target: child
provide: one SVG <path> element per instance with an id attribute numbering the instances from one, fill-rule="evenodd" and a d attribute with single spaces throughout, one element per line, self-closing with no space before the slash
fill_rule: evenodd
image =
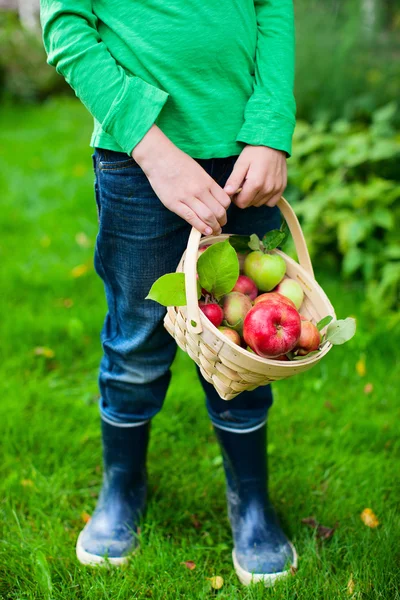
<path id="1" fill-rule="evenodd" d="M 170 368 L 177 346 L 163 327 L 164 308 L 145 298 L 153 282 L 164 273 L 173 272 L 185 248 L 191 225 L 205 234 L 224 232 L 262 234 L 279 225 L 277 202 L 286 185 L 286 157 L 290 155 L 295 116 L 293 93 L 294 33 L 292 0 L 147 0 L 135 3 L 129 0 L 41 0 L 41 19 L 48 62 L 62 74 L 94 117 L 93 156 L 99 224 L 94 267 L 104 283 L 108 309 L 102 333 L 103 357 L 100 369 L 100 405 L 104 462 L 104 482 L 95 512 L 77 541 L 77 557 L 83 564 L 125 563 L 137 544 L 136 528 L 146 505 L 146 455 L 151 419 L 161 409 L 170 379 Z M 269 385 L 243 394 L 225 403 L 199 373 L 206 397 L 208 411 L 223 453 L 228 493 L 228 509 L 234 542 L 233 563 L 242 584 L 259 579 L 269 585 L 296 565 L 296 552 L 279 526 L 267 495 L 266 416 L 273 399 Z"/>

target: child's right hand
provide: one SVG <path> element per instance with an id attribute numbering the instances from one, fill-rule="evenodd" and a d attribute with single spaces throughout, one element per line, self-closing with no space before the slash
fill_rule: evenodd
<path id="1" fill-rule="evenodd" d="M 153 189 L 166 208 L 175 213 L 205 235 L 220 234 L 222 226 L 227 223 L 226 211 L 231 201 L 229 196 L 216 182 L 195 160 L 175 146 L 156 125 L 153 125 L 141 141 L 137 144 L 132 152 L 132 156 L 145 173 Z"/>

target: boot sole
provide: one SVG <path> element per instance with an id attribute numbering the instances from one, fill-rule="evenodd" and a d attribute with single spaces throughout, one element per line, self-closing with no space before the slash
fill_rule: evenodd
<path id="1" fill-rule="evenodd" d="M 116 566 L 120 566 L 127 563 L 132 555 L 136 551 L 133 551 L 131 555 L 120 557 L 108 557 L 106 558 L 102 556 L 89 553 L 83 547 L 81 541 L 81 534 L 80 534 L 77 541 L 76 546 L 76 555 L 79 562 L 84 565 L 99 567 Z"/>
<path id="2" fill-rule="evenodd" d="M 239 564 L 236 557 L 235 550 L 233 550 L 232 555 L 233 562 L 236 573 L 241 583 L 246 586 L 256 583 L 263 582 L 266 588 L 274 585 L 277 580 L 284 578 L 292 574 L 292 570 L 286 570 L 281 572 L 270 574 L 258 574 L 249 572 L 243 569 Z M 293 553 L 293 559 L 292 568 L 297 569 L 298 561 L 297 553 L 293 545 L 289 543 Z"/>

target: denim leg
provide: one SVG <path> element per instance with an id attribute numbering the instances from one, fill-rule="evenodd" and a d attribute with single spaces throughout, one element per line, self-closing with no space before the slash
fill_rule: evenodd
<path id="1" fill-rule="evenodd" d="M 231 401 L 222 400 L 213 386 L 202 377 L 199 369 L 197 369 L 198 375 L 206 395 L 207 408 L 210 418 L 214 425 L 220 428 L 235 431 L 248 431 L 261 427 L 266 420 L 268 411 L 273 401 L 272 390 L 270 385 L 259 387 L 252 391 L 243 392 Z M 232 204 L 228 210 L 228 221 L 222 232 L 244 234 L 256 233 L 260 238 L 268 231 L 280 227 L 281 219 L 278 207 L 270 208 L 266 206 L 258 208 L 252 207 L 242 210 Z M 230 157 L 229 162 L 215 159 L 213 177 L 223 187 L 232 170 L 237 157 Z"/>
<path id="2" fill-rule="evenodd" d="M 99 228 L 95 252 L 95 268 L 104 283 L 108 309 L 101 336 L 104 353 L 100 368 L 99 382 L 101 395 L 100 408 L 103 419 L 126 426 L 141 423 L 150 419 L 161 409 L 170 379 L 170 366 L 176 353 L 176 343 L 163 326 L 165 308 L 153 301 L 145 299 L 154 281 L 163 274 L 174 272 L 187 243 L 190 228 L 188 224 L 162 205 L 139 166 L 125 154 L 96 149 L 94 156 L 96 180 L 96 198 L 99 214 Z"/>

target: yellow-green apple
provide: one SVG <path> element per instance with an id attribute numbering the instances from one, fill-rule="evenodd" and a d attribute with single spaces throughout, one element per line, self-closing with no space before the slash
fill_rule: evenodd
<path id="1" fill-rule="evenodd" d="M 282 302 L 296 308 L 294 302 L 285 296 L 282 295 L 277 292 L 268 292 L 270 293 L 265 293 L 260 295 L 256 297 L 254 301 L 254 305 L 256 305 L 261 302 L 266 301 L 271 301 L 276 300 L 274 301 Z"/>
<path id="2" fill-rule="evenodd" d="M 235 330 L 241 335 L 243 328 L 243 322 L 246 315 L 252 307 L 252 303 L 249 297 L 239 292 L 231 292 L 222 298 L 222 305 L 224 316 L 225 324 Z"/>
<path id="3" fill-rule="evenodd" d="M 264 253 L 258 250 L 255 250 L 246 257 L 244 264 L 244 274 L 251 278 L 255 283 L 259 290 L 265 292 L 271 291 L 284 277 L 286 270 L 286 264 L 284 260 L 280 255 L 273 253 Z"/>
<path id="4" fill-rule="evenodd" d="M 228 327 L 224 326 L 220 326 L 219 328 L 218 326 L 219 332 L 220 331 L 234 343 L 240 346 L 241 344 L 241 340 L 240 336 L 238 332 Z"/>
<path id="5" fill-rule="evenodd" d="M 300 336 L 301 328 L 301 322 L 299 314 L 295 308 L 284 302 L 280 302 L 274 300 L 261 302 L 254 306 L 247 314 L 244 321 L 243 332 L 244 341 L 259 355 L 265 358 L 275 358 L 287 353 L 294 348 Z"/>
<path id="6" fill-rule="evenodd" d="M 302 318 L 301 321 L 301 331 L 299 339 L 296 345 L 295 350 L 297 350 L 297 354 L 301 356 L 305 356 L 310 352 L 318 349 L 321 341 L 321 337 L 320 333 L 315 325 L 311 322 Z"/>
<path id="7" fill-rule="evenodd" d="M 254 300 L 257 296 L 258 292 L 257 288 L 253 280 L 248 277 L 244 275 L 239 275 L 238 279 L 232 291 L 236 291 L 244 294 L 248 296 L 250 300 Z"/>
<path id="8" fill-rule="evenodd" d="M 296 280 L 289 278 L 284 278 L 278 285 L 274 290 L 274 291 L 279 293 L 288 298 L 294 303 L 298 311 L 302 304 L 304 297 L 304 293 L 302 288 L 300 284 Z"/>
<path id="9" fill-rule="evenodd" d="M 221 324 L 224 316 L 222 308 L 218 304 L 214 303 L 208 303 L 201 301 L 199 303 L 199 307 L 201 310 L 214 326 L 219 327 Z"/>

